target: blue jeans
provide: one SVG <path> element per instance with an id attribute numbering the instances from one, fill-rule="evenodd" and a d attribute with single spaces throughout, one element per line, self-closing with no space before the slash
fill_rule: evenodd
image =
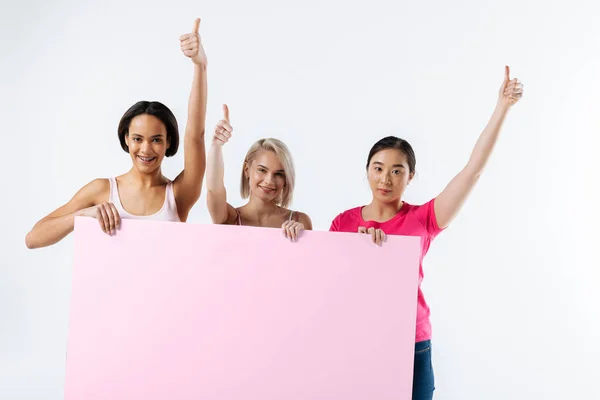
<path id="1" fill-rule="evenodd" d="M 433 397 L 433 393 L 435 388 L 434 381 L 434 375 L 431 357 L 431 343 L 430 339 L 425 341 L 417 342 L 415 345 L 414 372 L 413 379 L 413 389 L 412 400 L 431 400 Z"/>

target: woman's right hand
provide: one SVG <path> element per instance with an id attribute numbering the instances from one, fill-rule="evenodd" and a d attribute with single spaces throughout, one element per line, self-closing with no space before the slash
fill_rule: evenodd
<path id="1" fill-rule="evenodd" d="M 106 202 L 87 208 L 81 210 L 75 215 L 96 218 L 99 222 L 101 228 L 106 234 L 113 235 L 120 226 L 121 220 L 119 213 L 113 203 Z"/>
<path id="2" fill-rule="evenodd" d="M 376 229 L 372 227 L 368 228 L 362 226 L 358 228 L 358 233 L 370 234 L 374 243 L 381 247 L 382 243 L 386 241 L 386 234 L 380 229 Z"/>
<path id="3" fill-rule="evenodd" d="M 228 106 L 224 104 L 223 109 L 224 118 L 218 122 L 215 127 L 213 139 L 213 144 L 223 145 L 231 138 L 233 129 L 230 124 Z"/>

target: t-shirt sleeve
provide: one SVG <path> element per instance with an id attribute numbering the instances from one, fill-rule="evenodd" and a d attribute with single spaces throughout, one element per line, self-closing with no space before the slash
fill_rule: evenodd
<path id="1" fill-rule="evenodd" d="M 436 217 L 434 205 L 436 199 L 434 198 L 425 204 L 419 207 L 417 214 L 421 222 L 424 226 L 428 234 L 431 238 L 435 238 L 435 237 L 444 230 L 439 227 Z"/>
<path id="2" fill-rule="evenodd" d="M 340 214 L 333 220 L 329 229 L 329 231 L 335 232 L 339 231 L 340 224 L 341 214 Z"/>

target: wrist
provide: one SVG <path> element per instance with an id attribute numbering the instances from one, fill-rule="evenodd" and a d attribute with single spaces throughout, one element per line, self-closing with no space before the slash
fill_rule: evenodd
<path id="1" fill-rule="evenodd" d="M 511 106 L 510 102 L 501 98 L 499 98 L 496 106 L 496 110 L 502 112 L 507 113 Z"/>
<path id="2" fill-rule="evenodd" d="M 197 69 L 201 71 L 206 71 L 207 67 L 207 62 L 204 60 L 193 60 L 193 62 L 195 69 Z"/>
<path id="3" fill-rule="evenodd" d="M 223 142 L 217 139 L 213 139 L 211 146 L 211 149 L 214 149 L 214 151 L 220 151 L 222 148 L 224 144 Z"/>

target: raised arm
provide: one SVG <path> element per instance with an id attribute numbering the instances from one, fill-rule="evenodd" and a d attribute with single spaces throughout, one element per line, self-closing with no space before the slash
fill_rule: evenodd
<path id="1" fill-rule="evenodd" d="M 120 217 L 114 205 L 106 202 L 110 190 L 108 180 L 104 179 L 96 179 L 86 185 L 78 191 L 70 201 L 39 221 L 26 236 L 26 246 L 31 249 L 49 246 L 55 244 L 61 240 L 74 230 L 74 220 L 75 216 L 85 216 L 97 218 L 102 229 L 106 234 L 111 234 L 120 226 Z"/>
<path id="2" fill-rule="evenodd" d="M 188 106 L 188 117 L 184 140 L 184 169 L 177 177 L 174 182 L 174 188 L 179 216 L 185 221 L 190 210 L 200 197 L 206 166 L 205 139 L 205 124 L 207 97 L 207 79 L 206 75 L 207 59 L 200 38 L 199 33 L 200 18 L 195 20 L 193 32 L 185 35 L 180 38 L 182 52 L 194 62 L 194 73 Z"/>
<path id="3" fill-rule="evenodd" d="M 479 179 L 495 146 L 504 120 L 510 108 L 523 96 L 523 86 L 516 78 L 511 80 L 509 67 L 505 66 L 505 77 L 499 92 L 499 98 L 495 109 L 487 125 L 478 139 L 467 164 L 451 181 L 435 200 L 434 205 L 436 220 L 440 228 L 446 228 L 456 216 Z"/>
<path id="4" fill-rule="evenodd" d="M 236 213 L 234 208 L 227 203 L 226 190 L 224 184 L 224 173 L 223 146 L 231 137 L 233 129 L 229 122 L 229 111 L 227 105 L 223 105 L 223 111 L 224 117 L 216 125 L 211 147 L 208 154 L 207 167 L 207 206 L 213 223 L 222 224 L 234 224 L 236 217 Z"/>

